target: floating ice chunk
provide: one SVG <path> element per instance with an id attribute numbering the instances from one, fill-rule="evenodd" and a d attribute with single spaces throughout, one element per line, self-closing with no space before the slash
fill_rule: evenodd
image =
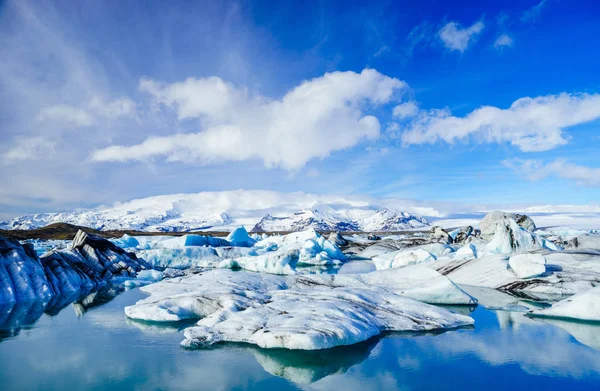
<path id="1" fill-rule="evenodd" d="M 547 250 L 537 250 L 533 253 L 543 254 L 546 259 L 546 272 L 541 276 L 534 278 L 519 278 L 508 265 L 508 255 L 485 255 L 475 259 L 446 258 L 425 264 L 445 275 L 458 284 L 493 288 L 527 295 L 534 299 L 545 299 L 549 296 L 564 295 L 572 295 L 600 285 L 600 253 L 590 251 L 586 252 L 582 251 L 577 252 L 563 251 L 551 252 Z"/>
<path id="2" fill-rule="evenodd" d="M 233 262 L 233 266 L 250 271 L 275 274 L 294 274 L 300 257 L 300 253 L 299 250 L 292 248 L 285 248 L 255 256 L 249 256 L 236 258 Z"/>
<path id="3" fill-rule="evenodd" d="M 530 312 L 532 316 L 559 318 L 564 318 L 588 321 L 595 321 L 600 322 L 600 286 L 590 289 L 558 302 L 554 304 L 549 308 Z"/>
<path id="4" fill-rule="evenodd" d="M 497 222 L 495 232 L 486 249 L 490 254 L 504 254 L 518 252 L 522 252 L 543 247 L 543 240 L 536 235 L 521 227 L 512 219 L 506 219 Z"/>
<path id="5" fill-rule="evenodd" d="M 397 268 L 436 260 L 435 256 L 429 252 L 423 249 L 419 248 L 417 249 L 404 251 L 400 252 L 395 255 L 390 267 L 393 268 Z"/>
<path id="6" fill-rule="evenodd" d="M 478 302 L 445 277 L 430 269 L 418 266 L 356 275 L 306 275 L 282 276 L 224 270 L 214 270 L 179 278 L 167 279 L 140 289 L 151 296 L 125 308 L 126 315 L 134 319 L 150 321 L 176 321 L 186 319 L 202 318 L 221 311 L 234 312 L 263 305 L 272 299 L 274 292 L 287 289 L 305 290 L 318 289 L 324 290 L 341 288 L 378 291 L 406 297 L 433 304 L 447 304 L 474 305 Z"/>
<path id="7" fill-rule="evenodd" d="M 213 247 L 226 246 L 232 245 L 227 240 L 220 238 L 210 236 L 189 234 L 180 237 L 176 237 L 158 242 L 156 247 L 174 249 L 189 246 L 209 246 Z"/>
<path id="8" fill-rule="evenodd" d="M 471 243 L 468 243 L 456 251 L 456 253 L 455 257 L 461 259 L 473 259 L 477 258 L 477 253 L 478 255 L 477 249 L 475 245 Z"/>
<path id="9" fill-rule="evenodd" d="M 325 349 L 337 346 L 354 344 L 368 339 L 385 331 L 397 331 L 406 330 L 419 331 L 458 327 L 474 323 L 472 318 L 450 312 L 444 309 L 382 291 L 352 288 L 338 288 L 334 289 L 291 289 L 272 292 L 272 300 L 261 306 L 248 308 L 240 312 L 231 312 L 225 316 L 221 313 L 212 315 L 199 321 L 197 326 L 184 330 L 185 339 L 181 344 L 188 347 L 202 347 L 223 341 L 240 342 L 255 344 L 263 348 L 279 348 L 309 350 Z"/>
<path id="10" fill-rule="evenodd" d="M 242 226 L 233 230 L 227 237 L 227 241 L 229 241 L 232 246 L 251 247 L 256 241 L 255 239 L 251 238 L 248 234 L 247 230 Z"/>
<path id="11" fill-rule="evenodd" d="M 242 257 L 255 254 L 254 250 L 250 248 L 236 247 L 220 247 L 216 248 L 205 246 L 186 246 L 188 247 L 169 249 L 171 248 L 159 248 L 148 250 L 139 251 L 138 255 L 143 258 L 153 267 L 185 269 L 192 267 L 219 267 L 230 263 L 228 260 L 239 257 Z M 228 262 L 223 264 L 223 260 Z"/>
<path id="12" fill-rule="evenodd" d="M 509 258 L 509 264 L 511 268 L 519 278 L 528 278 L 540 276 L 546 272 L 546 258 L 540 254 L 520 254 L 518 255 L 514 255 Z"/>
<path id="13" fill-rule="evenodd" d="M 496 233 L 499 225 L 503 225 L 505 220 L 513 220 L 517 225 L 530 232 L 533 232 L 536 228 L 535 224 L 531 218 L 525 215 L 501 212 L 502 211 L 495 211 L 489 213 L 483 218 L 479 224 L 482 238 L 488 241 Z"/>
<path id="14" fill-rule="evenodd" d="M 116 239 L 112 239 L 111 242 L 122 248 L 134 248 L 139 247 L 140 243 L 136 238 L 131 236 L 127 234 L 125 234 L 120 238 Z"/>
<path id="15" fill-rule="evenodd" d="M 134 287 L 146 285 L 162 280 L 164 273 L 160 271 L 156 270 L 142 270 L 137 274 L 136 278 L 124 281 L 123 285 L 129 287 Z"/>

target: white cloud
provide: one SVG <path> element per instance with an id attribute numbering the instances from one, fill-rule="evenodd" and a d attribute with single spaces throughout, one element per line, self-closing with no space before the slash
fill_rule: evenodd
<path id="1" fill-rule="evenodd" d="M 540 15 L 547 1 L 548 0 L 542 0 L 541 2 L 527 10 L 523 12 L 522 16 L 521 17 L 521 21 L 525 23 L 528 22 L 532 22 L 537 20 L 537 19 Z"/>
<path id="2" fill-rule="evenodd" d="M 198 79 L 191 78 L 179 83 L 165 84 L 146 79 L 140 81 L 140 89 L 150 94 L 157 103 L 175 111 L 180 120 L 199 119 L 203 130 L 196 133 L 176 134 L 159 137 L 149 137 L 139 144 L 131 146 L 114 145 L 94 152 L 91 157 L 93 161 L 120 161 L 137 160 L 142 161 L 162 156 L 168 161 L 198 162 L 202 164 L 219 163 L 225 161 L 241 161 L 253 158 L 262 159 L 267 167 L 280 167 L 290 170 L 300 169 L 311 158 L 328 156 L 331 152 L 351 147 L 363 140 L 378 138 L 380 131 L 379 121 L 373 116 L 365 114 L 369 107 L 387 103 L 396 99 L 395 93 L 409 87 L 403 81 L 385 76 L 374 70 L 366 69 L 360 73 L 344 72 L 328 73 L 321 77 L 306 81 L 291 90 L 280 99 L 274 99 L 252 94 L 245 87 L 238 87 L 217 77 Z"/>
<path id="3" fill-rule="evenodd" d="M 97 125 L 99 118 L 112 119 L 116 119 L 122 117 L 134 117 L 136 114 L 136 103 L 127 97 L 123 97 L 109 102 L 105 102 L 96 96 L 83 108 L 77 107 L 65 104 L 58 104 L 42 108 L 37 117 L 38 122 L 50 121 L 61 124 L 74 127 L 87 127 Z"/>
<path id="4" fill-rule="evenodd" d="M 42 137 L 32 137 L 28 138 L 18 138 L 10 149 L 2 155 L 5 164 L 12 164 L 23 161 L 36 159 L 42 157 L 48 157 L 49 154 L 53 153 L 56 143 L 52 141 L 47 140 Z"/>
<path id="5" fill-rule="evenodd" d="M 595 187 L 600 187 L 600 168 L 593 168 L 569 163 L 563 159 L 558 159 L 546 164 L 539 160 L 532 160 L 510 159 L 502 162 L 505 166 L 510 168 L 520 175 L 525 177 L 530 180 L 535 181 L 543 179 L 553 175 L 561 178 L 575 181 L 578 186 Z"/>
<path id="6" fill-rule="evenodd" d="M 418 114 L 419 110 L 417 103 L 413 101 L 409 101 L 396 106 L 393 110 L 393 116 L 400 119 L 413 117 Z"/>
<path id="7" fill-rule="evenodd" d="M 89 113 L 82 109 L 67 105 L 61 104 L 46 107 L 40 110 L 37 119 L 40 122 L 51 121 L 64 123 L 71 126 L 80 127 L 90 126 L 94 124 L 94 119 Z"/>
<path id="8" fill-rule="evenodd" d="M 404 131 L 401 138 L 404 145 L 434 143 L 440 141 L 451 143 L 458 141 L 464 141 L 470 138 L 477 142 L 498 143 L 507 142 L 526 152 L 549 150 L 568 143 L 568 139 L 563 133 L 564 129 L 572 126 L 589 122 L 600 118 L 600 94 L 571 94 L 564 93 L 557 95 L 550 95 L 533 98 L 527 97 L 518 99 L 507 110 L 491 106 L 483 106 L 462 117 L 453 116 L 448 109 L 442 110 L 422 110 L 417 116 L 402 127 Z"/>
<path id="9" fill-rule="evenodd" d="M 97 115 L 105 118 L 114 119 L 122 117 L 134 117 L 136 114 L 136 103 L 127 97 L 122 97 L 110 102 L 105 102 L 96 95 L 91 101 L 89 105 L 90 109 Z"/>
<path id="10" fill-rule="evenodd" d="M 506 34 L 503 34 L 498 37 L 494 43 L 494 47 L 497 49 L 502 49 L 507 47 L 511 47 L 513 45 L 513 41 L 511 37 Z"/>
<path id="11" fill-rule="evenodd" d="M 455 50 L 463 52 L 468 48 L 478 34 L 481 33 L 484 28 L 484 24 L 482 21 L 478 21 L 468 28 L 462 28 L 457 22 L 449 22 L 440 29 L 439 34 L 440 39 L 442 40 L 446 48 L 450 50 Z"/>

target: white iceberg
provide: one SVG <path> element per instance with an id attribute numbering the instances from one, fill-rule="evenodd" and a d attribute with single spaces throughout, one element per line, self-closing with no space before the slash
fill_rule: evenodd
<path id="1" fill-rule="evenodd" d="M 531 232 L 521 227 L 512 219 L 506 219 L 496 222 L 494 234 L 487 246 L 486 249 L 488 253 L 497 254 L 503 254 L 528 251 L 528 250 L 542 248 L 544 247 L 544 240 Z"/>
<path id="2" fill-rule="evenodd" d="M 545 309 L 532 311 L 531 316 L 543 317 L 573 319 L 578 320 L 600 322 L 600 286 L 590 289 L 558 302 L 554 304 L 549 308 Z"/>
<path id="3" fill-rule="evenodd" d="M 320 349 L 362 341 L 387 330 L 428 330 L 472 324 L 471 318 L 423 303 L 476 305 L 477 301 L 446 278 L 430 269 L 417 266 L 358 275 L 303 275 L 281 276 L 224 270 L 214 270 L 185 277 L 166 280 L 140 288 L 151 296 L 125 308 L 126 316 L 143 321 L 168 322 L 189 319 L 201 319 L 196 327 L 186 330 L 184 346 L 203 346 L 222 341 L 248 342 L 263 347 L 280 347 L 294 349 Z"/>
<path id="4" fill-rule="evenodd" d="M 543 255 L 546 259 L 546 272 L 535 278 L 519 278 L 509 265 L 508 259 L 510 255 L 499 254 L 493 255 L 488 255 L 475 259 L 446 258 L 425 264 L 445 275 L 457 284 L 492 288 L 510 292 L 525 294 L 533 298 L 545 298 L 549 296 L 572 295 L 600 285 L 600 253 L 589 251 L 560 251 L 536 250 L 530 253 Z"/>
<path id="5" fill-rule="evenodd" d="M 202 347 L 223 341 L 251 343 L 264 348 L 277 348 L 310 350 L 325 349 L 337 346 L 354 344 L 368 339 L 385 331 L 399 331 L 403 330 L 420 331 L 458 327 L 474 323 L 472 318 L 453 313 L 447 310 L 396 295 L 376 290 L 351 288 L 336 288 L 338 289 L 281 290 L 273 293 L 270 301 L 262 306 L 252 307 L 240 312 L 221 313 L 212 315 L 199 321 L 197 326 L 184 330 L 185 339 L 181 344 L 187 347 Z"/>
<path id="6" fill-rule="evenodd" d="M 511 268 L 519 278 L 530 278 L 540 276 L 546 272 L 546 259 L 543 255 L 535 253 L 537 254 L 522 254 L 514 255 L 509 258 L 509 265 Z"/>

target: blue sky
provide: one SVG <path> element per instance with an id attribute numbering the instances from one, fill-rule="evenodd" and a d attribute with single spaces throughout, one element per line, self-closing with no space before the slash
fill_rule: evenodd
<path id="1" fill-rule="evenodd" d="M 6 1 L 0 3 L 0 182 L 0 218 L 34 212 L 70 210 L 160 194 L 239 189 L 266 189 L 331 194 L 355 194 L 423 200 L 500 204 L 596 204 L 600 202 L 600 23 L 600 5 L 595 1 L 424 1 L 375 2 L 188 2 Z"/>

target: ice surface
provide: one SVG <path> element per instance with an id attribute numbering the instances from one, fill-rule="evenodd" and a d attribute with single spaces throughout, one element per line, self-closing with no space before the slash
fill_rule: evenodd
<path id="1" fill-rule="evenodd" d="M 189 347 L 204 347 L 221 341 L 242 342 L 255 344 L 263 348 L 279 348 L 309 350 L 325 349 L 337 346 L 354 344 L 368 339 L 385 331 L 396 331 L 409 330 L 416 331 L 449 328 L 472 324 L 473 319 L 443 309 L 383 291 L 370 289 L 348 288 L 337 288 L 333 289 L 287 289 L 273 292 L 270 301 L 263 305 L 236 312 L 214 314 L 199 321 L 197 326 L 186 329 L 184 333 L 185 339 L 182 344 Z"/>
<path id="2" fill-rule="evenodd" d="M 28 300 L 48 300 L 54 295 L 54 291 L 51 285 L 47 279 L 42 266 L 32 244 L 26 244 L 22 245 L 17 241 L 0 237 L 0 303 L 9 303 Z"/>
<path id="3" fill-rule="evenodd" d="M 488 255 L 475 259 L 465 259 L 451 258 L 439 259 L 426 265 L 449 277 L 453 281 L 458 284 L 485 287 L 514 292 L 524 293 L 533 298 L 542 298 L 549 295 L 572 295 L 586 290 L 600 284 L 600 253 L 581 251 L 577 252 L 567 251 L 534 250 L 531 254 L 540 254 L 546 257 L 546 272 L 541 276 L 533 278 L 519 278 L 508 265 L 508 259 L 510 255 Z"/>
<path id="4" fill-rule="evenodd" d="M 487 246 L 486 250 L 490 253 L 503 254 L 525 251 L 544 247 L 543 239 L 521 227 L 512 219 L 505 219 L 495 222 L 495 232 Z"/>
<path id="5" fill-rule="evenodd" d="M 564 318 L 588 321 L 595 321 L 600 322 L 600 286 L 590 289 L 558 302 L 554 304 L 549 308 L 545 309 L 532 311 L 530 314 L 534 316 L 557 318 Z"/>
<path id="6" fill-rule="evenodd" d="M 498 226 L 505 225 L 505 220 L 513 220 L 520 227 L 527 231 L 532 232 L 536 229 L 536 226 L 532 219 L 528 216 L 511 213 L 507 213 L 499 211 L 494 211 L 486 214 L 479 224 L 481 235 L 484 239 L 488 240 L 498 232 Z"/>
<path id="7" fill-rule="evenodd" d="M 267 237 L 257 242 L 251 239 L 253 247 L 237 247 L 229 246 L 214 247 L 207 245 L 195 245 L 189 243 L 204 243 L 221 244 L 221 239 L 189 234 L 185 239 L 179 238 L 164 240 L 152 245 L 153 249 L 138 251 L 138 255 L 143 258 L 154 267 L 169 267 L 182 269 L 192 267 L 223 268 L 238 268 L 251 271 L 278 274 L 294 274 L 298 266 L 325 266 L 338 265 L 348 259 L 337 246 L 310 228 L 309 230 L 293 233 L 287 235 Z M 239 229 L 235 236 L 240 236 L 245 239 Z M 243 244 L 249 244 L 246 240 L 242 240 Z M 220 240 L 215 243 L 214 239 Z"/>
<path id="8" fill-rule="evenodd" d="M 281 276 L 224 270 L 214 270 L 194 275 L 166 280 L 141 288 L 151 296 L 125 308 L 126 315 L 134 319 L 160 322 L 202 318 L 197 327 L 186 330 L 186 346 L 198 346 L 226 340 L 253 343 L 263 347 L 283 347 L 293 349 L 318 349 L 359 342 L 386 330 L 426 330 L 456 326 L 473 323 L 470 318 L 413 300 L 442 304 L 476 304 L 476 300 L 444 277 L 430 269 L 416 266 L 357 275 L 307 275 Z"/>
<path id="9" fill-rule="evenodd" d="M 230 242 L 232 246 L 249 247 L 253 245 L 256 241 L 249 237 L 247 230 L 242 226 L 235 229 L 228 235 L 226 239 Z"/>
<path id="10" fill-rule="evenodd" d="M 546 272 L 546 259 L 543 255 L 535 253 L 537 254 L 522 254 L 514 255 L 509 258 L 509 265 L 518 277 L 523 279 L 540 276 Z"/>
<path id="11" fill-rule="evenodd" d="M 211 236 L 201 235 L 189 234 L 178 237 L 174 237 L 170 239 L 164 240 L 157 243 L 156 247 L 168 249 L 175 249 L 184 247 L 189 246 L 209 246 L 213 247 L 226 246 L 231 246 L 231 243 L 224 239 Z"/>

